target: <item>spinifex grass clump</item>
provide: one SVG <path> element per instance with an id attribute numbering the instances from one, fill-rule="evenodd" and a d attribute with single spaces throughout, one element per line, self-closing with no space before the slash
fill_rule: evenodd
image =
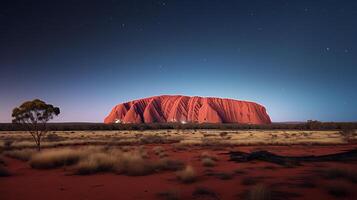
<path id="1" fill-rule="evenodd" d="M 59 167 L 61 166 L 72 165 L 78 162 L 82 157 L 87 156 L 89 152 L 81 150 L 71 149 L 67 148 L 69 149 L 63 149 L 51 150 L 43 151 L 32 156 L 30 163 L 31 167 L 36 168 L 42 169 Z"/>
<path id="2" fill-rule="evenodd" d="M 216 161 L 219 159 L 215 158 L 217 157 L 213 155 L 208 152 L 202 152 L 200 156 L 202 164 L 204 165 L 202 166 L 208 167 L 212 167 L 216 165 Z"/>
<path id="3" fill-rule="evenodd" d="M 35 152 L 35 150 L 29 149 L 23 149 L 21 150 L 15 150 L 7 151 L 3 152 L 3 155 L 16 159 L 24 161 L 26 161 L 30 160 L 32 156 Z"/>
<path id="4" fill-rule="evenodd" d="M 195 181 L 196 181 L 197 175 L 196 177 L 196 173 L 194 169 L 191 165 L 187 165 L 183 170 L 177 172 L 177 178 L 184 183 L 191 183 Z"/>

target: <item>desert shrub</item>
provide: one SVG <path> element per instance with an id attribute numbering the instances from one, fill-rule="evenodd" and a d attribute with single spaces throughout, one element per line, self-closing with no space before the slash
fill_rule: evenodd
<path id="1" fill-rule="evenodd" d="M 326 188 L 329 194 L 337 198 L 344 198 L 350 196 L 350 194 L 349 190 L 345 187 L 338 185 L 333 185 L 333 186 L 331 185 Z"/>
<path id="2" fill-rule="evenodd" d="M 16 159 L 24 161 L 26 161 L 30 160 L 32 156 L 35 152 L 34 150 L 30 149 L 23 149 L 21 150 L 17 150 L 5 151 L 4 150 L 3 155 Z"/>
<path id="3" fill-rule="evenodd" d="M 181 161 L 175 160 L 164 158 L 159 160 L 155 163 L 157 171 L 158 170 L 166 170 L 173 171 L 182 170 L 184 167 L 184 163 Z"/>
<path id="4" fill-rule="evenodd" d="M 59 141 L 63 140 L 63 137 L 59 136 L 58 135 L 54 133 L 51 133 L 46 136 L 46 140 L 50 142 Z"/>
<path id="5" fill-rule="evenodd" d="M 143 144 L 170 144 L 179 142 L 181 139 L 178 137 L 168 137 L 156 135 L 147 135 L 140 138 L 140 142 Z"/>
<path id="6" fill-rule="evenodd" d="M 75 167 L 76 173 L 82 175 L 95 173 L 100 172 L 111 172 L 133 176 L 141 176 L 151 174 L 161 170 L 171 170 L 175 171 L 183 168 L 184 164 L 182 162 L 168 159 L 162 159 L 155 161 L 150 161 L 145 159 L 145 155 L 139 149 L 141 148 L 130 151 L 124 152 L 120 150 L 111 150 L 104 152 L 94 153 L 88 156 L 81 159 Z"/>
<path id="7" fill-rule="evenodd" d="M 180 198 L 180 193 L 176 190 L 169 190 L 167 191 L 160 192 L 156 195 L 160 198 L 167 200 L 179 200 Z"/>
<path id="8" fill-rule="evenodd" d="M 201 161 L 203 165 L 203 166 L 208 167 L 212 167 L 216 165 L 216 160 L 215 162 L 212 158 L 206 157 L 204 158 L 202 158 Z"/>
<path id="9" fill-rule="evenodd" d="M 203 137 L 202 139 L 201 137 L 201 145 L 204 146 L 222 147 L 223 145 L 222 141 L 220 141 L 215 138 L 207 138 Z"/>
<path id="10" fill-rule="evenodd" d="M 228 135 L 228 132 L 220 132 L 219 136 L 220 135 L 222 137 L 224 137 Z"/>
<path id="11" fill-rule="evenodd" d="M 217 157 L 208 152 L 202 152 L 200 156 L 202 164 L 206 167 L 212 167 L 216 165 L 216 161 L 218 160 Z"/>
<path id="12" fill-rule="evenodd" d="M 347 143 L 355 141 L 353 139 L 355 135 L 355 131 L 354 129 L 349 127 L 347 127 L 343 128 L 340 132 L 340 133 L 343 138 Z"/>
<path id="13" fill-rule="evenodd" d="M 147 152 L 143 146 L 141 146 L 137 148 L 133 151 L 135 152 L 135 151 L 140 154 L 141 157 L 147 159 L 145 158 L 149 158 L 148 152 Z"/>
<path id="14" fill-rule="evenodd" d="M 208 152 L 205 151 L 201 153 L 200 157 L 203 158 L 210 158 L 215 161 L 219 160 L 218 159 L 216 156 Z"/>
<path id="15" fill-rule="evenodd" d="M 197 177 L 196 178 L 196 173 L 194 169 L 191 165 L 187 165 L 183 170 L 177 172 L 176 174 L 178 179 L 184 183 L 191 183 L 195 181 Z"/>
<path id="16" fill-rule="evenodd" d="M 212 190 L 208 188 L 204 187 L 196 187 L 192 194 L 194 197 L 195 198 L 205 198 L 207 197 L 215 199 L 219 199 L 217 194 Z"/>
<path id="17" fill-rule="evenodd" d="M 262 184 L 259 184 L 254 186 L 249 190 L 248 195 L 248 199 L 251 200 L 268 200 L 272 199 L 272 195 L 270 190 L 266 186 Z"/>
<path id="18" fill-rule="evenodd" d="M 8 150 L 11 149 L 12 145 L 14 141 L 9 139 L 8 139 L 4 141 L 3 146 L 4 150 Z"/>
<path id="19" fill-rule="evenodd" d="M 188 149 L 188 148 L 187 144 L 179 143 L 175 144 L 174 145 L 174 149 L 177 151 L 184 151 Z"/>
<path id="20" fill-rule="evenodd" d="M 166 153 L 164 148 L 160 146 L 157 146 L 153 148 L 154 153 L 158 156 L 158 157 L 163 158 L 168 156 L 168 154 Z"/>
<path id="21" fill-rule="evenodd" d="M 157 155 L 161 158 L 168 157 L 168 154 L 165 152 L 161 152 Z"/>
<path id="22" fill-rule="evenodd" d="M 165 138 L 161 136 L 153 135 L 146 135 L 148 136 L 143 136 L 140 138 L 140 142 L 144 144 L 163 144 L 165 142 Z"/>
<path id="23" fill-rule="evenodd" d="M 54 168 L 62 166 L 72 165 L 78 162 L 81 157 L 86 156 L 89 152 L 89 151 L 70 149 L 58 149 L 54 150 L 49 150 L 38 153 L 32 156 L 30 162 L 31 167 L 41 169 Z"/>
<path id="24" fill-rule="evenodd" d="M 6 177 L 11 175 L 11 173 L 2 165 L 0 165 L 0 177 Z"/>
<path id="25" fill-rule="evenodd" d="M 158 155 L 163 152 L 165 151 L 163 147 L 159 146 L 155 146 L 154 148 L 153 146 L 153 152 L 157 155 Z"/>

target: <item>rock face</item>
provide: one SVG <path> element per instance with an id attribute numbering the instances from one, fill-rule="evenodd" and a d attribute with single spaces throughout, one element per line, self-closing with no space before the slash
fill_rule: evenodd
<path id="1" fill-rule="evenodd" d="M 259 124 L 267 124 L 271 123 L 270 117 L 268 115 L 265 108 L 257 103 L 227 99 L 207 97 L 198 97 L 164 95 L 158 96 L 141 99 L 119 104 L 113 108 L 109 115 L 105 118 L 104 123 L 135 123 L 176 122 L 187 123 L 185 122 L 204 123 L 236 123 Z"/>

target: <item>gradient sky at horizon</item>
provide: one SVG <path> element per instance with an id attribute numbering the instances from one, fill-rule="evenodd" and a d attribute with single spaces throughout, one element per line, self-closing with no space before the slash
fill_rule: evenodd
<path id="1" fill-rule="evenodd" d="M 186 0 L 172 1 L 167 0 L 89 1 L 82 0 L 68 1 L 34 1 L 2 0 L 0 4 L 0 122 L 11 122 L 11 109 L 25 101 L 39 98 L 61 108 L 61 115 L 54 121 L 71 122 L 101 122 L 114 105 L 134 99 L 165 94 L 176 94 L 194 96 L 210 96 L 253 101 L 264 105 L 273 121 L 305 121 L 311 119 L 325 121 L 357 121 L 357 1 L 349 0 L 344 1 L 336 0 L 297 1 L 281 0 L 264 1 L 250 0 L 241 1 L 201 0 L 190 1 Z"/>

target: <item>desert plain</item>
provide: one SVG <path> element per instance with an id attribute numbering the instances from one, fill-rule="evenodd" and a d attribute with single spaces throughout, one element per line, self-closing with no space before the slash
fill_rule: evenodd
<path id="1" fill-rule="evenodd" d="M 43 140 L 41 153 L 37 151 L 30 134 L 23 131 L 0 131 L 0 200 L 13 199 L 131 199 L 270 199 L 357 199 L 357 160 L 341 161 L 335 160 L 278 164 L 273 162 L 258 160 L 239 162 L 232 161 L 230 152 L 250 152 L 265 151 L 282 156 L 318 156 L 345 152 L 357 148 L 355 131 L 347 136 L 339 130 L 260 130 L 172 129 L 168 130 L 126 130 L 104 131 L 49 131 Z"/>

